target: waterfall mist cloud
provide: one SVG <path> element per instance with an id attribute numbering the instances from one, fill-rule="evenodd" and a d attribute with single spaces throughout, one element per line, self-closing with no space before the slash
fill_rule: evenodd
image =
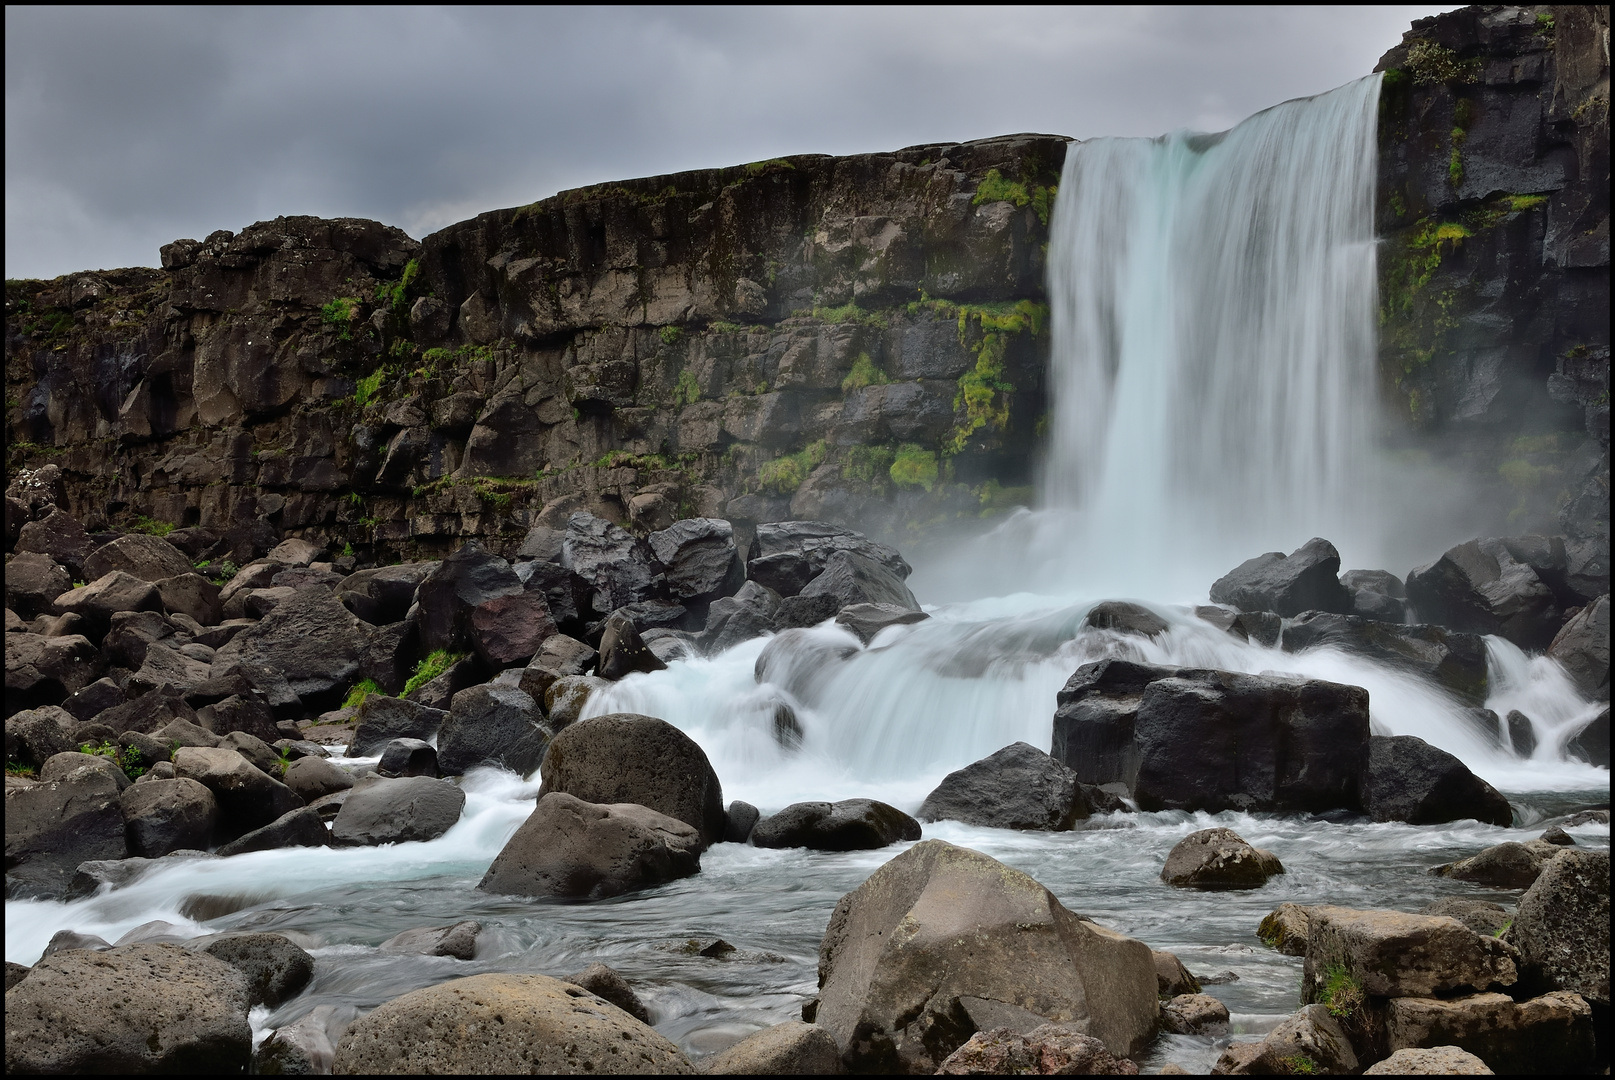
<path id="1" fill-rule="evenodd" d="M 1370 8 L 551 8 L 547 9 L 407 8 L 8 8 L 6 14 L 6 276 L 47 277 L 79 269 L 155 264 L 160 244 L 283 214 L 373 217 L 418 236 L 486 209 L 526 203 L 581 184 L 806 153 L 846 154 L 1029 130 L 1074 135 L 1153 135 L 1179 129 L 1219 130 L 1284 99 L 1321 92 L 1367 73 L 1414 19 L 1444 8 L 1397 6 Z"/>

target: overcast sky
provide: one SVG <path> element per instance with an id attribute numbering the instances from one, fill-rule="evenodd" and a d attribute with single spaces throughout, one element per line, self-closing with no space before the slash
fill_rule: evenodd
<path id="1" fill-rule="evenodd" d="M 582 184 L 806 153 L 844 154 L 1026 131 L 1076 136 L 1153 135 L 1176 129 L 1220 130 L 1279 100 L 1321 92 L 1368 73 L 1414 19 L 1438 7 L 1163 8 L 638 8 L 441 9 L 396 7 L 240 9 L 6 8 L 6 277 L 48 277 L 80 269 L 157 264 L 158 245 L 285 214 L 371 217 L 418 237 L 484 210 L 523 204 Z"/>

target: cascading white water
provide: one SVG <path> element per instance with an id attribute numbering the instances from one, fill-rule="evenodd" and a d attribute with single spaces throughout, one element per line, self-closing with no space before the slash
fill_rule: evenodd
<path id="1" fill-rule="evenodd" d="M 1178 134 L 1158 139 L 1098 139 L 1069 148 L 1052 227 L 1048 276 L 1053 331 L 1051 451 L 1042 483 L 1047 507 L 1077 511 L 1076 557 L 1105 566 L 1108 580 L 1159 591 L 1163 567 L 1193 566 L 1199 585 L 1257 551 L 1294 548 L 1315 534 L 1341 539 L 1372 536 L 1368 480 L 1375 395 L 1375 269 L 1373 223 L 1378 75 L 1325 94 L 1276 106 L 1217 136 Z"/>

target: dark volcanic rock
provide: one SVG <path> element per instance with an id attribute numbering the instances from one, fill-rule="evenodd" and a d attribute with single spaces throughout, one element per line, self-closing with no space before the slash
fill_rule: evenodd
<path id="1" fill-rule="evenodd" d="M 336 596 L 356 616 L 369 624 L 380 626 L 401 621 L 406 617 L 421 582 L 439 567 L 437 561 L 409 563 L 361 570 L 347 576 L 334 590 Z"/>
<path id="2" fill-rule="evenodd" d="M 858 552 L 845 550 L 834 552 L 825 561 L 824 569 L 799 591 L 799 595 L 812 597 L 823 596 L 833 597 L 840 607 L 856 604 L 887 604 L 918 611 L 919 605 L 899 575 L 881 563 Z"/>
<path id="3" fill-rule="evenodd" d="M 97 548 L 85 557 L 83 567 L 85 578 L 92 581 L 114 571 L 121 571 L 148 583 L 193 572 L 190 558 L 166 540 L 155 536 L 133 533 L 127 534 Z"/>
<path id="4" fill-rule="evenodd" d="M 1505 827 L 1512 823 L 1512 812 L 1505 797 L 1470 771 L 1459 759 L 1413 736 L 1375 736 L 1370 739 L 1369 761 L 1362 789 L 1362 809 L 1377 821 L 1405 821 L 1411 824 L 1434 824 L 1471 818 Z"/>
<path id="5" fill-rule="evenodd" d="M 633 620 L 624 612 L 616 612 L 607 620 L 600 640 L 598 675 L 606 680 L 617 680 L 630 673 L 663 670 L 668 666 L 654 655 L 641 638 Z"/>
<path id="6" fill-rule="evenodd" d="M 1610 1001 L 1610 852 L 1569 849 L 1557 853 L 1521 899 L 1512 925 L 1503 936 L 1521 952 L 1522 975 L 1529 986 L 1576 992 L 1597 1008 L 1608 1009 Z"/>
<path id="7" fill-rule="evenodd" d="M 651 1016 L 625 979 L 613 969 L 602 963 L 595 963 L 564 980 L 608 1001 L 643 1023 L 651 1024 Z"/>
<path id="8" fill-rule="evenodd" d="M 871 541 L 861 534 L 828 522 L 816 521 L 780 521 L 759 524 L 747 558 L 747 577 L 785 596 L 794 595 L 825 570 L 831 557 L 838 552 L 850 552 L 880 565 L 901 583 L 913 571 L 894 548 Z"/>
<path id="9" fill-rule="evenodd" d="M 294 692 L 308 708 L 333 707 L 358 675 L 366 629 L 326 588 L 306 585 L 264 617 L 260 622 L 243 630 L 217 651 L 212 670 L 219 676 L 235 662 L 259 665 L 284 677 Z"/>
<path id="10" fill-rule="evenodd" d="M 478 887 L 482 891 L 507 894 L 602 899 L 698 873 L 700 852 L 705 845 L 694 827 L 638 804 L 591 804 L 557 791 L 542 795 L 535 810 L 496 857 Z"/>
<path id="11" fill-rule="evenodd" d="M 757 807 L 743 801 L 736 800 L 730 803 L 726 813 L 726 821 L 723 842 L 746 843 L 761 815 Z"/>
<path id="12" fill-rule="evenodd" d="M 1098 629 L 1107 629 L 1150 637 L 1166 632 L 1168 624 L 1153 612 L 1141 605 L 1123 601 L 1106 601 L 1094 606 L 1084 618 L 1084 625 Z"/>
<path id="13" fill-rule="evenodd" d="M 926 798 L 915 815 L 921 821 L 956 820 L 967 824 L 1011 829 L 1057 831 L 1066 830 L 1092 812 L 1075 772 L 1028 744 L 1018 742 L 948 775 Z"/>
<path id="14" fill-rule="evenodd" d="M 8 788 L 5 794 L 6 874 L 8 896 L 56 898 L 63 896 L 78 865 L 84 861 L 124 858 L 128 853 L 117 783 L 97 769 L 79 769 L 60 780 L 22 788 Z"/>
<path id="15" fill-rule="evenodd" d="M 1429 678 L 1466 703 L 1478 706 L 1484 703 L 1488 690 L 1487 656 L 1483 639 L 1477 635 L 1452 631 L 1436 625 L 1402 625 L 1368 618 L 1320 612 L 1308 612 L 1284 624 L 1281 641 L 1285 652 L 1300 652 L 1310 648 L 1331 647 L 1362 655 Z"/>
<path id="16" fill-rule="evenodd" d="M 837 802 L 808 802 L 792 804 L 778 813 L 759 821 L 751 833 L 750 840 L 755 846 L 769 848 L 803 847 L 815 850 L 842 851 L 877 849 L 902 841 L 919 840 L 922 828 L 914 819 L 885 803 L 866 799 L 851 799 Z"/>
<path id="17" fill-rule="evenodd" d="M 153 780 L 133 785 L 119 796 L 121 812 L 126 824 L 126 834 L 129 852 L 138 857 L 157 858 L 178 850 L 207 849 L 218 822 L 218 803 L 212 792 L 198 781 L 187 778 Z"/>
<path id="18" fill-rule="evenodd" d="M 516 687 L 485 684 L 463 690 L 454 695 L 448 715 L 438 733 L 437 767 L 446 775 L 458 775 L 476 766 L 495 765 L 526 776 L 539 766 L 553 733 L 543 722 L 543 714 L 532 697 Z"/>
<path id="19" fill-rule="evenodd" d="M 1530 565 L 1516 560 L 1503 539 L 1472 540 L 1449 549 L 1438 561 L 1410 571 L 1406 586 L 1409 602 L 1422 620 L 1473 634 L 1500 634 L 1525 649 L 1543 649 L 1551 641 L 1562 617 L 1553 592 Z"/>
<path id="20" fill-rule="evenodd" d="M 694 518 L 677 521 L 667 529 L 654 532 L 648 538 L 649 547 L 663 568 L 669 596 L 681 603 L 710 601 L 733 593 L 745 580 L 744 568 L 738 556 L 731 523 L 719 518 Z"/>
<path id="21" fill-rule="evenodd" d="M 377 774 L 387 777 L 426 775 L 434 778 L 440 775 L 437 760 L 437 751 L 430 744 L 418 739 L 396 739 L 387 744 L 377 765 Z"/>
<path id="22" fill-rule="evenodd" d="M 26 620 L 50 612 L 56 599 L 73 588 L 71 573 L 46 554 L 35 552 L 22 552 L 5 564 L 5 605 Z"/>
<path id="23" fill-rule="evenodd" d="M 429 739 L 437 735 L 448 715 L 446 711 L 429 707 L 410 700 L 371 694 L 360 704 L 357 714 L 358 723 L 346 752 L 348 757 L 367 756 L 377 753 L 395 738 Z"/>
<path id="24" fill-rule="evenodd" d="M 628 605 L 655 598 L 664 586 L 649 547 L 618 526 L 588 513 L 575 513 L 568 520 L 562 554 L 562 565 L 586 581 L 591 589 L 591 601 L 595 612 L 611 612 Z"/>
<path id="25" fill-rule="evenodd" d="M 331 835 L 334 843 L 356 846 L 431 840 L 441 836 L 458 821 L 466 799 L 465 793 L 451 782 L 425 777 L 373 780 L 350 790 L 332 826 Z"/>
<path id="26" fill-rule="evenodd" d="M 427 652 L 441 649 L 456 652 L 466 651 L 473 642 L 472 614 L 480 605 L 499 597 L 522 594 L 523 583 L 506 560 L 489 552 L 478 541 L 470 541 L 454 551 L 421 581 L 415 593 L 419 607 L 419 630 L 422 647 Z"/>
<path id="27" fill-rule="evenodd" d="M 1326 539 L 1314 538 L 1288 556 L 1271 552 L 1246 561 L 1212 585 L 1209 595 L 1214 602 L 1233 606 L 1242 611 L 1266 611 L 1289 617 L 1309 610 L 1346 613 L 1353 611 L 1353 596 L 1339 581 L 1340 563 L 1338 552 Z"/>
<path id="28" fill-rule="evenodd" d="M 1588 604 L 1558 631 L 1548 648 L 1548 655 L 1565 668 L 1580 691 L 1592 700 L 1608 699 L 1610 695 L 1610 596 L 1606 593 Z"/>
<path id="29" fill-rule="evenodd" d="M 295 996 L 311 979 L 315 964 L 314 958 L 283 935 L 271 933 L 231 933 L 209 939 L 199 951 L 233 966 L 247 978 L 249 1003 L 275 1007 Z"/>
<path id="30" fill-rule="evenodd" d="M 781 601 L 780 596 L 773 590 L 754 581 L 748 581 L 731 597 L 722 598 L 712 603 L 708 611 L 706 627 L 699 639 L 699 647 L 706 655 L 715 655 L 743 642 L 762 636 L 772 630 Z"/>
<path id="31" fill-rule="evenodd" d="M 351 774 L 322 758 L 306 756 L 290 762 L 283 776 L 283 782 L 296 795 L 309 803 L 338 791 L 343 791 L 352 787 L 354 782 Z"/>
<path id="32" fill-rule="evenodd" d="M 836 617 L 837 624 L 845 627 L 857 636 L 862 644 L 867 645 L 882 630 L 891 625 L 913 624 L 931 618 L 926 613 L 897 605 L 883 604 L 854 604 L 843 607 Z"/>
<path id="33" fill-rule="evenodd" d="M 23 525 L 17 538 L 15 550 L 19 553 L 40 553 L 48 556 L 63 567 L 69 574 L 83 578 L 85 560 L 96 546 L 80 521 L 58 508 L 52 507 L 46 515 Z M 12 564 L 7 564 L 7 594 L 11 587 Z"/>
<path id="34" fill-rule="evenodd" d="M 542 592 L 524 591 L 486 600 L 472 609 L 470 616 L 470 639 L 478 655 L 495 670 L 519 664 L 524 665 L 533 658 L 546 639 L 558 632 Z"/>
<path id="35" fill-rule="evenodd" d="M 182 746 L 174 755 L 174 767 L 179 777 L 195 780 L 209 789 L 218 801 L 220 829 L 232 838 L 263 826 L 298 808 L 301 800 L 282 784 L 256 768 L 234 749 L 223 747 Z"/>
<path id="36" fill-rule="evenodd" d="M 1606 768 L 1610 767 L 1610 707 L 1606 704 L 1596 715 L 1577 732 L 1565 746 L 1566 753 L 1573 758 Z"/>
<path id="37" fill-rule="evenodd" d="M 330 836 L 319 813 L 315 810 L 305 806 L 289 812 L 271 823 L 249 832 L 218 848 L 216 854 L 226 856 L 290 847 L 322 847 L 330 844 Z"/>
<path id="38" fill-rule="evenodd" d="M 704 752 L 691 738 L 663 720 L 635 714 L 618 713 L 577 721 L 555 736 L 542 763 L 543 792 L 563 792 L 585 802 L 604 804 L 637 803 L 697 828 L 703 848 L 723 838 L 726 819 L 720 784 Z"/>

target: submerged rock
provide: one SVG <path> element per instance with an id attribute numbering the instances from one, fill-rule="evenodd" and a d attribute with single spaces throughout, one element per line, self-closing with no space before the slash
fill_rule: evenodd
<path id="1" fill-rule="evenodd" d="M 879 632 L 889 626 L 911 624 L 923 621 L 931 617 L 924 612 L 911 609 L 899 605 L 871 603 L 845 605 L 835 616 L 836 623 L 846 628 L 856 635 L 861 643 L 867 646 Z"/>
<path id="2" fill-rule="evenodd" d="M 1151 637 L 1164 633 L 1169 629 L 1169 624 L 1149 609 L 1141 605 L 1125 601 L 1106 601 L 1094 606 L 1084 617 L 1084 625 L 1097 629 L 1105 629 Z"/>
<path id="3" fill-rule="evenodd" d="M 918 840 L 921 835 L 920 825 L 912 818 L 888 804 L 869 799 L 852 799 L 836 802 L 808 802 L 792 804 L 779 812 L 758 822 L 751 832 L 750 842 L 757 847 L 773 848 L 804 847 L 814 850 L 839 851 L 878 849 L 900 841 Z"/>
<path id="4" fill-rule="evenodd" d="M 1406 625 L 1341 614 L 1309 612 L 1285 623 L 1280 640 L 1283 651 L 1295 653 L 1322 647 L 1341 649 L 1432 680 L 1461 700 L 1475 706 L 1483 705 L 1489 688 L 1485 643 L 1479 635 L 1462 633 L 1433 625 Z"/>

